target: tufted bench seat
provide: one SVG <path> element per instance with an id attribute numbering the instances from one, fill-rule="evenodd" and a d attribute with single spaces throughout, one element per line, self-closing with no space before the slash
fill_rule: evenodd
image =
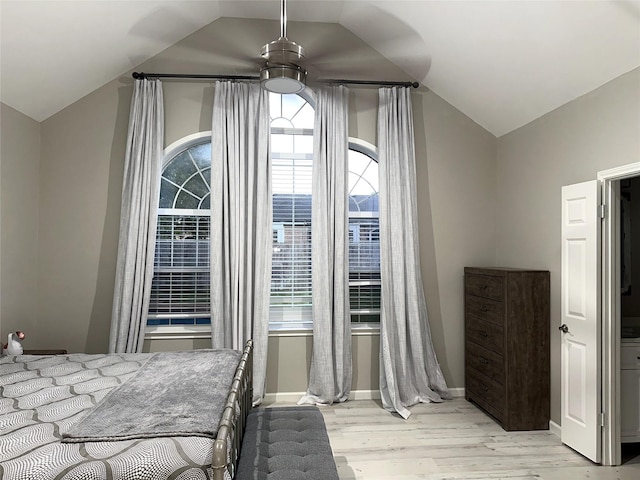
<path id="1" fill-rule="evenodd" d="M 339 480 L 338 475 L 322 414 L 316 406 L 297 406 L 291 407 L 257 408 L 249 412 L 235 480 Z"/>

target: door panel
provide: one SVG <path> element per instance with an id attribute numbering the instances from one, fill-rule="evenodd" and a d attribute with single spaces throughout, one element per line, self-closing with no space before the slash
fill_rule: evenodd
<path id="1" fill-rule="evenodd" d="M 600 220 L 598 215 L 599 191 L 597 181 L 591 181 L 562 188 L 562 228 L 561 323 L 567 326 L 566 331 L 558 333 L 562 335 L 561 348 L 562 442 L 595 462 L 600 462 L 601 450 L 600 414 L 601 410 L 600 327 L 600 268 Z"/>
<path id="2" fill-rule="evenodd" d="M 566 340 L 566 346 L 564 351 L 567 353 L 568 385 L 569 392 L 577 391 L 578 392 L 584 392 L 586 388 L 586 345 L 576 342 L 570 340 Z M 577 422 L 581 425 L 586 425 L 587 420 L 585 399 L 585 395 L 566 395 L 566 416 Z"/>

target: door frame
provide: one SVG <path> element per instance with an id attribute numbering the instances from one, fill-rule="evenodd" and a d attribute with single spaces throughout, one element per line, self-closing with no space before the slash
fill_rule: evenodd
<path id="1" fill-rule="evenodd" d="M 619 271 L 620 259 L 619 236 L 620 219 L 619 214 L 619 180 L 640 176 L 640 161 L 630 164 L 598 172 L 597 178 L 602 188 L 602 203 L 604 207 L 604 215 L 602 227 L 601 277 L 602 333 L 602 406 L 604 417 L 604 428 L 602 428 L 602 465 L 621 465 L 620 408 L 620 336 L 621 332 L 620 321 L 620 279 Z"/>

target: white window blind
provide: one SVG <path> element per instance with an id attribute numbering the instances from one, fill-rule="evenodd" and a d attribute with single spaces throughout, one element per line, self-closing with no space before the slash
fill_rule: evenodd
<path id="1" fill-rule="evenodd" d="M 209 272 L 210 228 L 209 210 L 198 212 L 198 215 L 177 215 L 167 214 L 161 211 L 158 217 L 158 226 L 154 264 L 154 275 L 150 300 L 149 318 L 198 318 L 210 316 L 210 276 Z"/>
<path id="2" fill-rule="evenodd" d="M 272 151 L 273 193 L 273 212 L 274 232 L 273 239 L 270 323 L 275 326 L 283 327 L 302 326 L 311 322 L 312 291 L 311 286 L 311 175 L 312 161 L 308 154 L 282 154 Z"/>

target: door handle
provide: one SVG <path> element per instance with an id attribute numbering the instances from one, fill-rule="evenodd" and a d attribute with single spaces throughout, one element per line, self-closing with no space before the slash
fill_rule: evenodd
<path id="1" fill-rule="evenodd" d="M 569 331 L 569 329 L 567 325 L 566 324 L 563 324 L 557 328 L 564 333 L 568 333 Z"/>

